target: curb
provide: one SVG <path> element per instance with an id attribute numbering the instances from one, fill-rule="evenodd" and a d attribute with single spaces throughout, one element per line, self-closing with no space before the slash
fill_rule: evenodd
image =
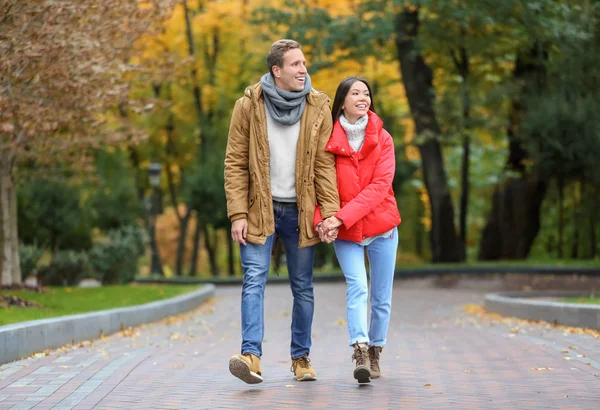
<path id="1" fill-rule="evenodd" d="M 207 284 L 199 290 L 168 299 L 130 307 L 98 311 L 54 318 L 30 321 L 0 326 L 0 365 L 26 357 L 34 353 L 57 348 L 65 345 L 95 338 L 117 332 L 128 327 L 159 320 L 163 318 L 190 310 L 207 300 L 215 296 L 215 285 Z"/>
<path id="2" fill-rule="evenodd" d="M 424 278 L 432 276 L 459 275 L 512 274 L 510 273 L 527 274 L 578 275 L 600 276 L 600 267 L 570 267 L 540 266 L 536 267 L 528 266 L 496 266 L 482 267 L 464 266 L 462 267 L 421 267 L 396 269 L 394 279 L 399 280 Z M 134 280 L 139 283 L 174 284 L 204 284 L 209 283 L 219 285 L 237 285 L 242 284 L 242 277 L 175 277 L 171 278 L 157 277 L 138 277 Z M 345 280 L 342 271 L 313 275 L 313 282 L 333 282 Z M 267 283 L 289 283 L 288 276 L 268 276 Z"/>
<path id="3" fill-rule="evenodd" d="M 582 291 L 539 291 L 537 292 L 506 292 L 486 295 L 484 307 L 488 311 L 508 316 L 531 320 L 541 320 L 558 325 L 580 327 L 600 330 L 600 305 L 557 302 L 542 300 L 533 300 L 529 298 L 544 297 L 568 297 L 589 296 L 590 292 Z"/>

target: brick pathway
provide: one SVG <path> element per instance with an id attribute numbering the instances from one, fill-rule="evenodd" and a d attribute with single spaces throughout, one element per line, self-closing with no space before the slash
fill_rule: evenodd
<path id="1" fill-rule="evenodd" d="M 239 349 L 239 287 L 219 287 L 215 299 L 191 313 L 157 323 L 143 326 L 103 339 L 0 366 L 0 409 L 211 409 L 215 408 L 436 409 L 600 409 L 600 339 L 563 330 L 518 322 L 496 323 L 463 312 L 466 304 L 482 304 L 486 286 L 461 286 L 451 289 L 435 288 L 430 280 L 397 281 L 394 291 L 393 314 L 387 345 L 382 354 L 382 378 L 360 387 L 352 377 L 351 349 L 346 345 L 344 283 L 316 284 L 316 309 L 311 359 L 319 375 L 316 382 L 296 382 L 289 370 L 289 338 L 291 294 L 287 285 L 268 285 L 266 299 L 266 331 L 263 362 L 264 383 L 257 385 L 247 385 L 228 374 L 228 357 Z"/>

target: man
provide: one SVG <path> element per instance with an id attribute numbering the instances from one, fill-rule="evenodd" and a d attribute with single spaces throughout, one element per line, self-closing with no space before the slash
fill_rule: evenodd
<path id="1" fill-rule="evenodd" d="M 233 240 L 240 243 L 240 255 L 244 274 L 242 292 L 242 338 L 241 353 L 230 357 L 229 368 L 231 373 L 247 383 L 262 383 L 260 359 L 264 334 L 264 290 L 270 266 L 271 252 L 276 236 L 280 237 L 285 248 L 288 271 L 293 298 L 291 345 L 292 370 L 298 380 L 316 380 L 316 373 L 308 360 L 311 344 L 311 329 L 314 309 L 313 278 L 314 245 L 321 240 L 313 228 L 313 220 L 316 204 L 320 205 L 323 217 L 332 216 L 339 209 L 334 156 L 324 150 L 332 130 L 332 122 L 329 96 L 312 88 L 301 46 L 293 40 L 279 40 L 273 43 L 267 56 L 268 71 L 259 83 L 247 88 L 243 97 L 236 102 L 232 115 L 225 159 L 225 190 Z"/>

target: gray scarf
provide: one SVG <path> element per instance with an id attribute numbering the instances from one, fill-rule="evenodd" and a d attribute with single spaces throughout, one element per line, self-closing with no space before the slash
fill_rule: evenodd
<path id="1" fill-rule="evenodd" d="M 273 77 L 270 73 L 266 73 L 261 79 L 261 83 L 266 107 L 272 118 L 277 122 L 283 125 L 292 125 L 299 121 L 302 116 L 306 103 L 306 97 L 310 92 L 312 87 L 310 78 L 307 72 L 304 86 L 304 90 L 296 92 L 286 91 L 276 87 Z"/>

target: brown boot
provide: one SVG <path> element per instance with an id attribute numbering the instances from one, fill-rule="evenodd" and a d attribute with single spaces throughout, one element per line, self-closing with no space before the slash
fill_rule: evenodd
<path id="1" fill-rule="evenodd" d="M 250 353 L 245 353 L 232 356 L 229 361 L 229 369 L 232 374 L 248 384 L 254 384 L 261 383 L 263 380 L 261 372 L 260 358 Z"/>
<path id="2" fill-rule="evenodd" d="M 297 359 L 292 359 L 292 363 L 291 370 L 294 374 L 296 379 L 300 381 L 313 381 L 317 379 L 315 370 L 313 369 L 307 356 L 304 356 Z"/>
<path id="3" fill-rule="evenodd" d="M 354 352 L 351 358 L 356 361 L 356 367 L 353 373 L 354 377 L 360 384 L 365 383 L 369 383 L 371 375 L 370 365 L 370 361 L 367 347 L 361 347 L 358 343 L 354 343 Z"/>
<path id="4" fill-rule="evenodd" d="M 370 361 L 371 378 L 380 378 L 380 371 L 379 360 L 380 354 L 383 348 L 384 347 L 378 346 L 370 346 L 368 349 L 368 353 Z"/>

